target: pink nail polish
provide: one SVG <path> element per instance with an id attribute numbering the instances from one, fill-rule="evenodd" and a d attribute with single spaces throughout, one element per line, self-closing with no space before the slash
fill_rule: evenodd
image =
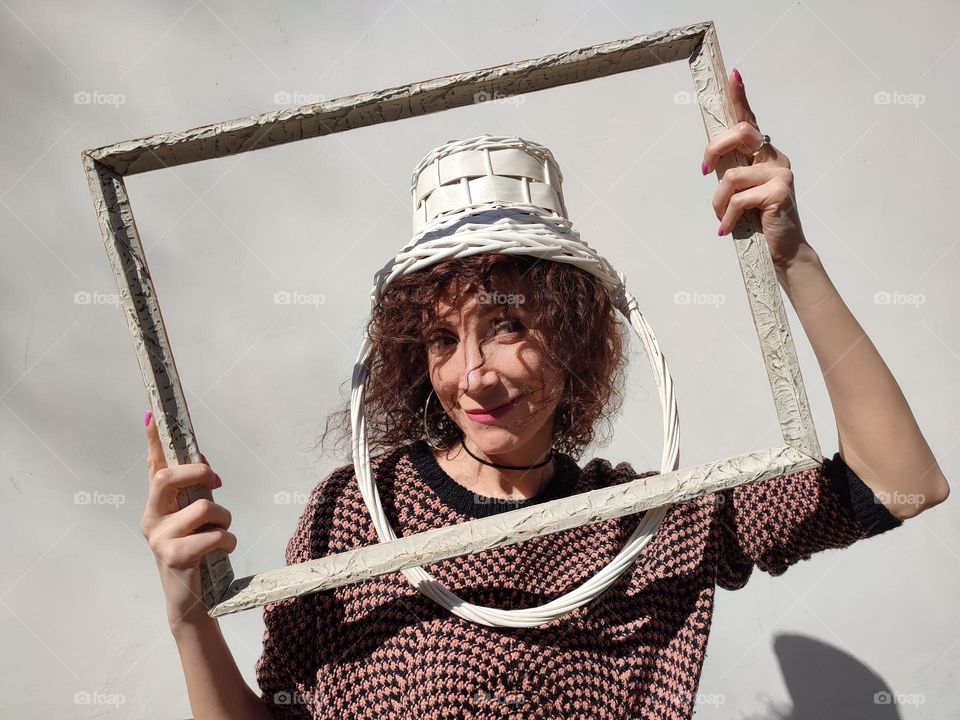
<path id="1" fill-rule="evenodd" d="M 222 486 L 222 481 L 219 475 L 215 474 L 216 487 L 218 487 L 218 488 Z"/>
<path id="2" fill-rule="evenodd" d="M 706 175 L 708 171 L 708 167 L 706 161 L 704 160 L 701 165 L 701 170 L 703 175 Z"/>
<path id="3" fill-rule="evenodd" d="M 742 77 L 738 69 L 734 67 L 733 72 L 733 73 L 739 84 L 742 85 L 743 83 Z"/>
<path id="4" fill-rule="evenodd" d="M 717 231 L 718 236 L 723 236 L 724 234 L 724 230 L 722 224 L 721 224 L 718 229 L 718 233 Z"/>
<path id="5" fill-rule="evenodd" d="M 152 415 L 152 411 L 147 411 L 145 415 L 144 422 L 145 426 L 149 426 L 151 419 Z"/>

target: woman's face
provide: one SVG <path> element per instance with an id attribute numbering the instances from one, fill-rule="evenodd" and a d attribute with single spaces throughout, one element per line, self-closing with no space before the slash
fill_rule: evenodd
<path id="1" fill-rule="evenodd" d="M 534 327 L 532 314 L 525 308 L 522 295 L 480 294 L 467 296 L 455 308 L 444 302 L 438 307 L 440 322 L 427 330 L 425 336 L 430 379 L 444 409 L 475 448 L 490 456 L 518 451 L 526 447 L 538 455 L 550 448 L 554 413 L 563 391 L 565 374 L 546 366 L 543 335 Z"/>

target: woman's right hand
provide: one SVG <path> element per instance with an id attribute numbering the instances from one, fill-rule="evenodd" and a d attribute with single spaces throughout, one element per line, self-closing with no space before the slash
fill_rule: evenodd
<path id="1" fill-rule="evenodd" d="M 151 414 L 146 430 L 148 446 L 149 495 L 140 527 L 155 557 L 160 575 L 171 629 L 181 624 L 210 619 L 202 599 L 200 561 L 204 555 L 218 548 L 230 553 L 237 546 L 237 538 L 227 530 L 231 522 L 231 514 L 226 508 L 210 500 L 200 499 L 181 509 L 176 498 L 179 489 L 197 485 L 215 488 L 220 486 L 220 481 L 201 453 L 202 463 L 192 463 L 171 467 L 167 466 L 156 423 Z"/>

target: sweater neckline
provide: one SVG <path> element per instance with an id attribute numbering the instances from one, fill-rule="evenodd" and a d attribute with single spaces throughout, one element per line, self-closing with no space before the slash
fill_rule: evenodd
<path id="1" fill-rule="evenodd" d="M 528 507 L 571 494 L 580 476 L 580 468 L 570 456 L 564 453 L 554 451 L 555 472 L 546 488 L 533 498 L 513 500 L 482 495 L 465 487 L 452 478 L 439 464 L 426 440 L 420 439 L 411 444 L 410 457 L 417 472 L 445 505 L 469 517 L 476 518 L 486 517 L 513 510 Z"/>

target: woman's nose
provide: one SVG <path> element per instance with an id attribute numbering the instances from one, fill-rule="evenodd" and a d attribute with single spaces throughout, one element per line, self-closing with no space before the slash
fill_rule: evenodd
<path id="1" fill-rule="evenodd" d="M 486 366 L 486 359 L 483 347 L 477 338 L 470 336 L 461 346 L 464 350 L 464 361 L 462 377 L 462 391 L 476 390 L 485 385 L 495 384 L 497 375 Z"/>

